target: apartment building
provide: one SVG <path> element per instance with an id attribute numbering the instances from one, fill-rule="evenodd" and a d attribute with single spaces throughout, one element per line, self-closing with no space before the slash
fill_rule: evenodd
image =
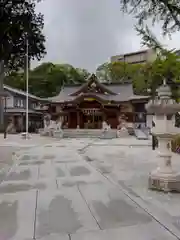
<path id="1" fill-rule="evenodd" d="M 151 49 L 145 49 L 147 50 L 143 50 L 135 52 L 128 53 L 120 55 L 112 56 L 111 58 L 111 62 L 125 62 L 133 64 L 140 63 L 144 63 L 154 61 L 156 59 L 157 53 L 156 54 L 155 50 Z"/>

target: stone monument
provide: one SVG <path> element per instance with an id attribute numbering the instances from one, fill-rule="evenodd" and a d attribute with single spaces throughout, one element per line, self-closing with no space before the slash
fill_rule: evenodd
<path id="1" fill-rule="evenodd" d="M 180 174 L 172 169 L 171 160 L 172 155 L 169 147 L 171 143 L 173 136 L 177 134 L 178 130 L 174 125 L 174 121 L 172 119 L 176 112 L 180 111 L 180 105 L 171 98 L 171 91 L 170 87 L 166 83 L 166 81 L 164 81 L 163 85 L 159 87 L 158 92 L 158 96 L 154 100 L 150 100 L 146 107 L 148 112 L 155 115 L 154 120 L 156 125 L 152 129 L 152 133 L 157 137 L 158 141 L 158 161 L 159 161 L 157 169 L 150 173 L 149 178 L 149 188 L 152 189 L 161 190 L 166 192 L 175 191 L 180 192 Z"/>

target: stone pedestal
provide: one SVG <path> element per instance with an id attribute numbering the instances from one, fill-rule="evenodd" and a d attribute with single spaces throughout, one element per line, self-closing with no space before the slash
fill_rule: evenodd
<path id="1" fill-rule="evenodd" d="M 168 173 L 164 173 L 160 171 L 156 170 L 157 171 L 152 172 L 149 177 L 149 188 L 152 189 L 167 192 L 172 192 L 172 191 L 176 192 L 180 192 L 180 175 L 178 173 L 174 172 L 173 171 Z"/>
<path id="2" fill-rule="evenodd" d="M 119 130 L 117 130 L 117 137 L 120 138 L 128 137 L 129 135 L 127 128 L 123 128 Z"/>
<path id="3" fill-rule="evenodd" d="M 180 174 L 175 171 L 172 169 L 171 160 L 172 156 L 171 151 L 168 147 L 168 143 L 170 142 L 171 138 L 164 137 L 164 139 L 162 136 L 158 138 L 159 143 L 159 147 L 158 150 L 159 150 L 157 158 L 158 160 L 158 165 L 157 169 L 150 173 L 149 178 L 149 188 L 154 189 L 161 190 L 167 192 L 173 191 L 180 192 Z"/>

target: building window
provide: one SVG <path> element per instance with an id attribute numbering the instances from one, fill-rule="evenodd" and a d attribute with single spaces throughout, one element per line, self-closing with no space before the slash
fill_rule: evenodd
<path id="1" fill-rule="evenodd" d="M 31 107 L 32 105 L 32 108 L 36 108 L 37 106 L 37 104 L 36 103 L 32 103 Z"/>
<path id="2" fill-rule="evenodd" d="M 19 107 L 19 99 L 17 97 L 15 100 L 15 106 L 18 107 Z"/>

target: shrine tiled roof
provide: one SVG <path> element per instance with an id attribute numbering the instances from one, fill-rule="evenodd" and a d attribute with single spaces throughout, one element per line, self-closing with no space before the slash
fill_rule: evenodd
<path id="1" fill-rule="evenodd" d="M 128 101 L 136 99 L 146 99 L 150 97 L 146 96 L 136 95 L 133 93 L 133 89 L 132 84 L 127 84 L 123 85 L 119 84 L 120 85 L 112 86 L 108 86 L 109 89 L 115 93 L 115 95 L 108 94 L 92 93 L 83 93 L 84 98 L 85 97 L 89 95 L 93 95 L 98 97 L 103 100 L 108 101 L 112 101 L 119 102 Z M 71 96 L 71 94 L 73 94 L 75 89 L 78 90 L 77 88 L 73 87 L 64 87 L 58 95 L 50 98 L 48 100 L 51 102 L 56 103 L 60 102 L 59 103 L 75 101 L 79 96 L 83 96 L 80 94 L 76 96 Z"/>
<path id="2" fill-rule="evenodd" d="M 124 84 L 118 83 L 108 84 L 98 83 L 98 84 L 101 88 L 102 86 L 105 93 L 93 92 L 83 92 L 84 87 L 86 87 L 88 83 L 88 81 L 86 84 L 80 85 L 68 86 L 64 86 L 58 95 L 50 98 L 48 100 L 53 103 L 57 103 L 72 102 L 77 100 L 83 96 L 84 97 L 93 96 L 98 98 L 102 100 L 103 101 L 109 101 L 120 102 L 129 101 L 135 99 L 146 99 L 150 97 L 146 96 L 143 96 L 135 95 L 133 91 L 133 88 L 132 83 L 122 83 Z M 97 79 L 96 82 L 97 84 Z"/>

